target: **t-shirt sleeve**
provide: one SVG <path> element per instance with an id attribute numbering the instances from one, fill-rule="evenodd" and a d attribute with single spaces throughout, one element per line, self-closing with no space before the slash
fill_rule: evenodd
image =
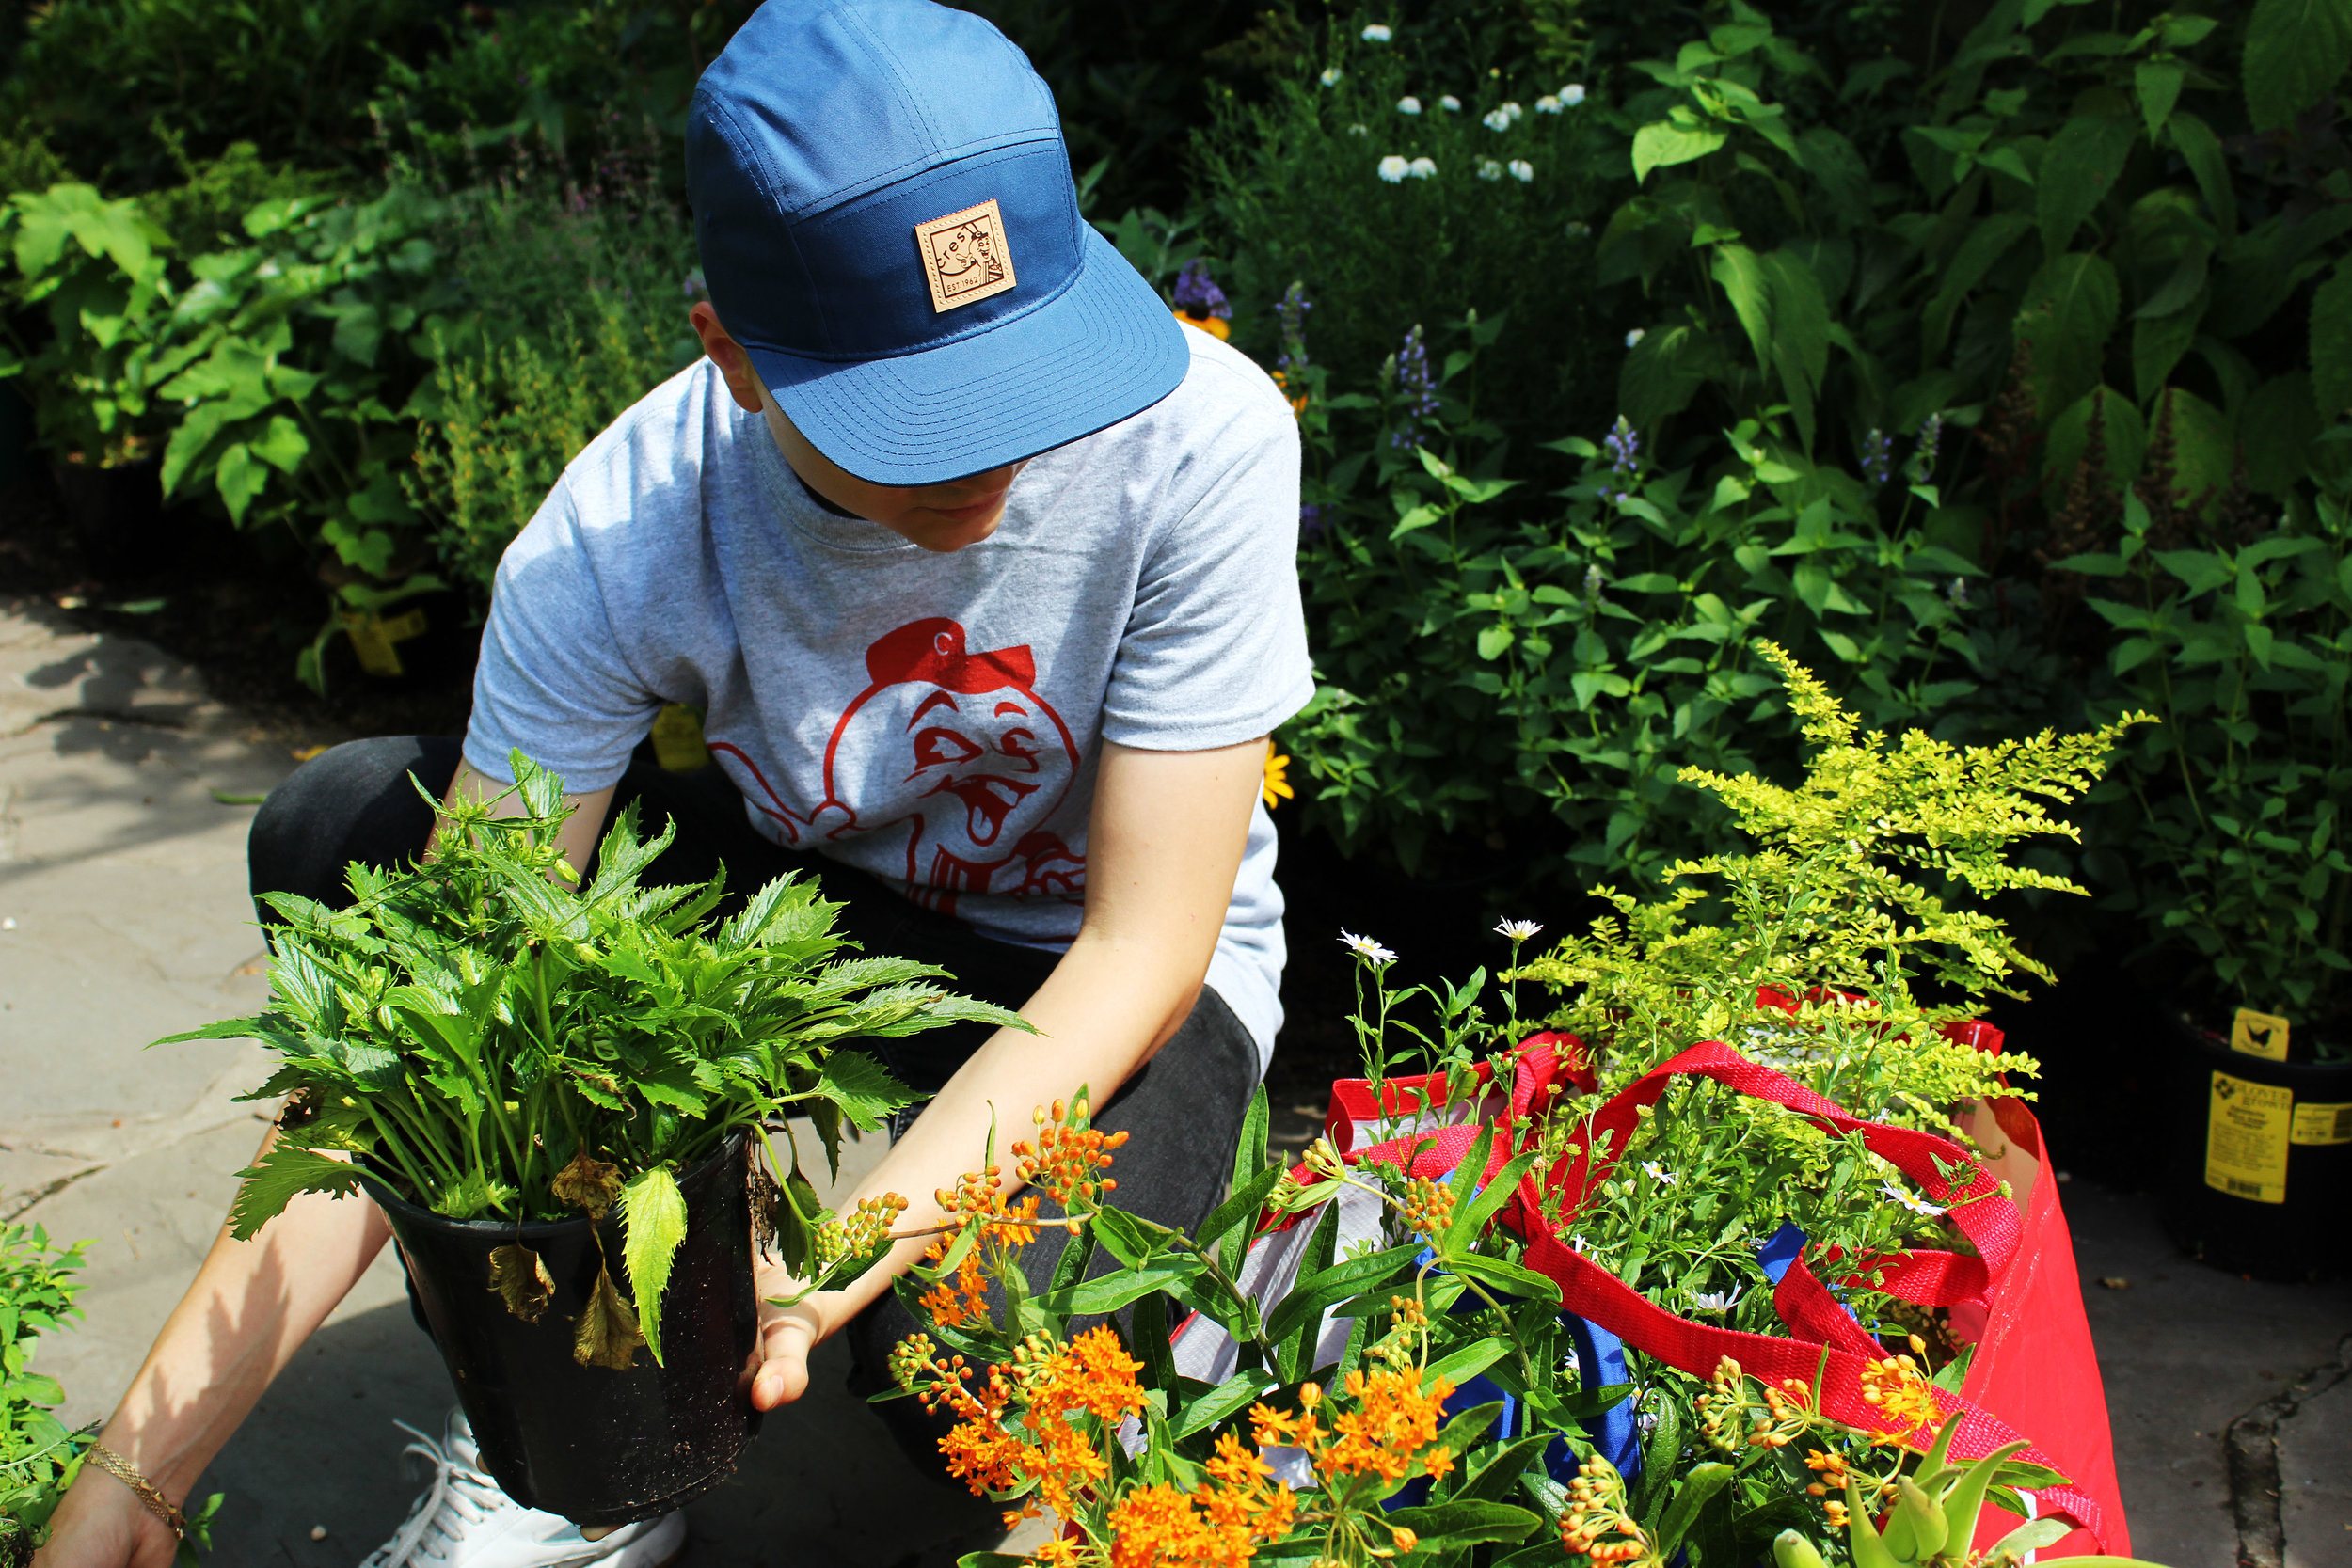
<path id="1" fill-rule="evenodd" d="M 1213 445 L 1236 454 L 1160 533 L 1146 556 L 1104 699 L 1102 734 L 1108 740 L 1143 750 L 1189 751 L 1233 745 L 1266 734 L 1307 704 L 1313 691 L 1296 568 L 1300 458 L 1295 421 L 1270 386 L 1249 390 Z"/>
<path id="2" fill-rule="evenodd" d="M 468 764 L 489 778 L 511 783 L 510 752 L 517 749 L 563 780 L 566 792 L 581 795 L 618 781 L 635 746 L 647 734 L 661 701 L 630 667 L 613 629 L 566 480 L 558 485 L 503 556 L 497 573 L 475 678 L 472 709 L 463 752 Z"/>

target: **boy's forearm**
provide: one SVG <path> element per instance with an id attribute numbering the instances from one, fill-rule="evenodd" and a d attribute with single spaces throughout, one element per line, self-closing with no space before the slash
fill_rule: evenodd
<path id="1" fill-rule="evenodd" d="M 1032 1132 L 1031 1111 L 1086 1087 L 1098 1108 L 1182 1025 L 1200 991 L 1201 964 L 1164 944 L 1135 946 L 1082 935 L 1022 1012 L 1041 1032 L 998 1031 L 959 1070 L 903 1137 L 843 1201 L 844 1212 L 860 1199 L 894 1191 L 911 1201 L 897 1229 L 928 1229 L 943 1218 L 935 1194 L 981 1165 L 993 1125 L 994 1156 L 1006 1192 L 1017 1190 L 1007 1148 Z M 889 1257 L 849 1287 L 809 1298 L 822 1338 L 838 1331 L 890 1286 L 931 1244 L 927 1238 L 903 1242 Z"/>
<path id="2" fill-rule="evenodd" d="M 298 1196 L 250 1242 L 236 1242 L 224 1227 L 102 1433 L 102 1440 L 140 1468 L 167 1497 L 181 1500 L 297 1349 L 350 1291 L 389 1236 L 380 1211 L 363 1196 Z M 277 1134 L 272 1131 L 255 1158 L 266 1153 Z"/>

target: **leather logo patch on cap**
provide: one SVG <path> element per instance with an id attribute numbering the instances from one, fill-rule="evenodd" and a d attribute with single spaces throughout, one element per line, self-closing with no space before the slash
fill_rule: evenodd
<path id="1" fill-rule="evenodd" d="M 935 312 L 943 312 L 1015 288 L 1016 277 L 995 199 L 990 200 L 915 226 L 914 233 Z"/>

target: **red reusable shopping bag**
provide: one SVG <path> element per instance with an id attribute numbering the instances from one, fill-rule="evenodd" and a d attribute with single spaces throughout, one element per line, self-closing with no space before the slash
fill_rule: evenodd
<path id="1" fill-rule="evenodd" d="M 1951 1452 L 1973 1458 L 2026 1436 L 2035 1444 L 2020 1457 L 2067 1475 L 2072 1482 L 2030 1499 L 2035 1511 L 2079 1526 L 2057 1550 L 2128 1554 L 2128 1537 L 2115 1481 L 2104 1394 L 2084 1315 L 2070 1240 L 2031 1115 L 2013 1098 L 1980 1106 L 1970 1131 L 1985 1158 L 1928 1133 L 1858 1120 L 1801 1085 L 1718 1042 L 1681 1053 L 1592 1113 L 1593 1125 L 1625 1132 L 1676 1075 L 1705 1074 L 1738 1091 L 1786 1105 L 1829 1131 L 1856 1133 L 1948 1209 L 1975 1249 L 1974 1256 L 1921 1250 L 1870 1261 L 1890 1293 L 1949 1310 L 1955 1333 L 1979 1344 L 1962 1396 L 1937 1395 L 1947 1412 L 1967 1413 Z M 1811 1380 L 1820 1370 L 1825 1413 L 1860 1427 L 1879 1424 L 1859 1393 L 1861 1368 L 1885 1353 L 1861 1331 L 1801 1259 L 1788 1268 L 1773 1296 L 1791 1338 L 1736 1333 L 1668 1313 L 1550 1236 L 1531 1180 L 1499 1218 L 1531 1240 L 1525 1261 L 1561 1283 L 1565 1307 L 1654 1357 L 1703 1377 L 1726 1354 L 1760 1377 Z M 1555 1092 L 1592 1085 L 1578 1041 L 1545 1034 L 1519 1047 L 1507 1099 L 1483 1073 L 1473 1102 L 1446 1106 L 1441 1080 L 1390 1079 L 1378 1106 L 1360 1080 L 1335 1083 L 1329 1131 L 1349 1159 L 1380 1159 L 1423 1176 L 1443 1175 L 1466 1154 L 1480 1127 L 1498 1118 L 1524 1132 Z M 1595 1165 L 1588 1157 L 1554 1173 L 1553 1184 L 1581 1194 L 1604 1177 L 1613 1158 Z M 1352 1148 L 1360 1129 L 1422 1107 L 1409 1131 L 1366 1148 Z M 1271 1217 L 1252 1253 L 1296 1252 L 1291 1220 Z M 1997 1051 L 2000 1032 L 1979 1023 L 1953 1031 L 1963 1042 Z M 2018 1521 L 1989 1508 L 1977 1545 L 1990 1544 Z M 1255 1282 L 1269 1300 L 1287 1288 L 1295 1259 Z M 1510 1160 L 1517 1138 L 1496 1139 L 1489 1175 Z"/>

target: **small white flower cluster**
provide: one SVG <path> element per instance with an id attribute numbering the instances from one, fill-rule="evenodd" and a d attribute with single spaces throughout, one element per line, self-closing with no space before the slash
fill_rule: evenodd
<path id="1" fill-rule="evenodd" d="M 1645 329 L 1636 327 L 1629 331 L 1624 340 L 1626 348 L 1630 349 L 1638 345 L 1645 336 Z"/>
<path id="2" fill-rule="evenodd" d="M 1581 104 L 1586 99 L 1586 89 L 1582 84 L 1568 84 L 1560 89 L 1556 99 L 1563 107 L 1574 107 Z"/>
<path id="3" fill-rule="evenodd" d="M 1524 115 L 1524 111 L 1517 102 L 1507 102 L 1483 118 L 1483 123 L 1489 129 L 1496 132 L 1505 131 Z"/>
<path id="4" fill-rule="evenodd" d="M 1398 99 L 1395 106 L 1397 113 L 1408 116 L 1419 116 L 1422 111 L 1421 103 L 1417 97 L 1409 95 Z"/>
<path id="5" fill-rule="evenodd" d="M 1477 166 L 1477 177 L 1483 181 L 1499 181 L 1502 178 L 1504 170 L 1501 161 L 1490 158 L 1480 158 Z"/>
<path id="6" fill-rule="evenodd" d="M 1339 67 L 1328 67 L 1320 73 L 1319 81 L 1324 87 L 1335 87 L 1343 77 L 1343 72 Z"/>
<path id="7" fill-rule="evenodd" d="M 1569 238 L 1581 238 L 1589 236 L 1592 230 L 1589 224 L 1581 220 L 1572 220 L 1566 225 L 1565 232 Z"/>
<path id="8" fill-rule="evenodd" d="M 1385 182 L 1393 183 L 1400 182 L 1408 178 L 1424 179 L 1434 177 L 1438 171 L 1434 161 L 1424 156 L 1407 160 L 1398 155 L 1391 154 L 1383 158 L 1375 168 L 1379 178 Z"/>
<path id="9" fill-rule="evenodd" d="M 1360 37 L 1366 41 L 1385 43 L 1392 39 L 1392 30 L 1388 24 L 1373 24 L 1363 27 Z"/>
<path id="10" fill-rule="evenodd" d="M 1484 158 L 1479 161 L 1477 172 L 1480 179 L 1487 181 L 1501 181 L 1506 173 L 1521 182 L 1531 182 L 1534 176 L 1534 166 L 1525 159 L 1514 159 L 1507 164 L 1489 158 Z"/>
<path id="11" fill-rule="evenodd" d="M 1348 134 L 1355 136 L 1369 136 L 1369 128 L 1360 123 L 1353 123 L 1348 128 Z"/>
<path id="12" fill-rule="evenodd" d="M 1534 168 L 1529 161 L 1522 159 L 1515 159 L 1508 164 L 1507 168 L 1513 178 L 1522 183 L 1532 182 L 1534 177 Z"/>
<path id="13" fill-rule="evenodd" d="M 1456 96 L 1450 94 L 1440 96 L 1439 103 L 1440 108 L 1448 112 L 1458 112 L 1462 106 L 1461 101 Z"/>

